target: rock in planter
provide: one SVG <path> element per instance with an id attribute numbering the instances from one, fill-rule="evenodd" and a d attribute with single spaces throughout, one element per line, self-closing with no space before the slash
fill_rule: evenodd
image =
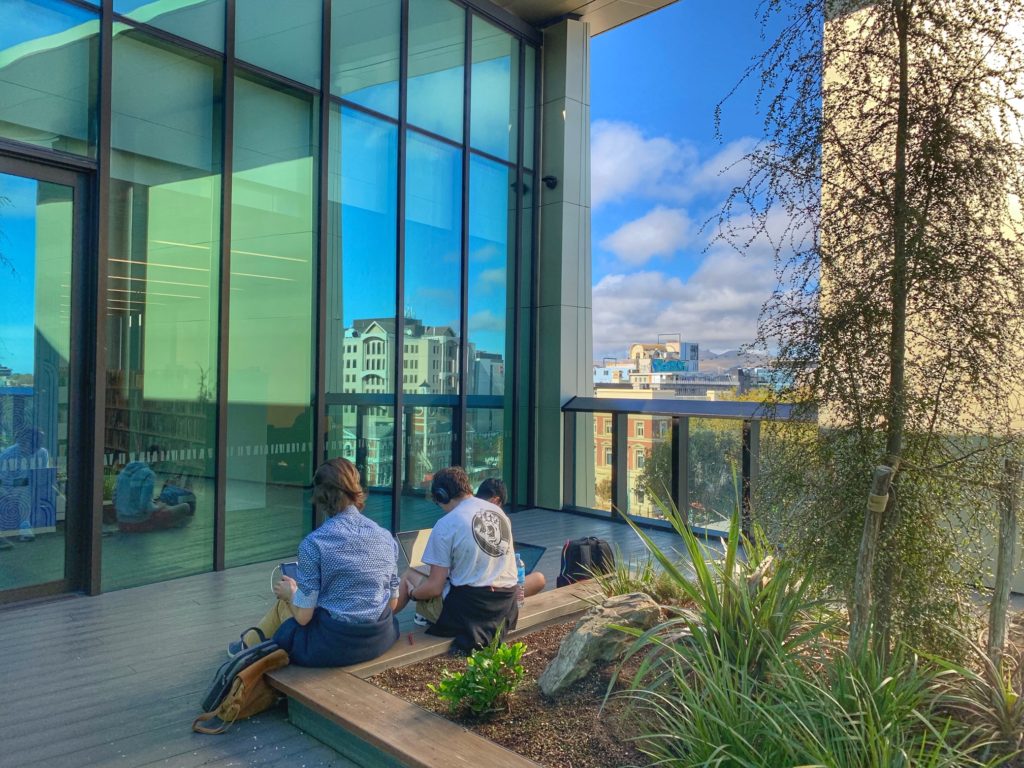
<path id="1" fill-rule="evenodd" d="M 654 625 L 660 619 L 660 607 L 647 595 L 640 592 L 607 598 L 602 605 L 594 607 L 581 618 L 572 632 L 562 640 L 557 656 L 551 661 L 538 680 L 539 687 L 544 695 L 551 697 L 557 696 L 585 676 L 598 663 L 607 663 L 622 655 L 633 640 L 631 636 L 619 630 L 613 629 L 612 625 L 630 626 L 646 630 Z"/>

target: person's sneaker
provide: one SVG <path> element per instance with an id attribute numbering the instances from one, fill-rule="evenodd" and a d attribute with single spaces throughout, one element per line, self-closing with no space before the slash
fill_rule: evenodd
<path id="1" fill-rule="evenodd" d="M 245 646 L 241 639 L 228 643 L 227 654 L 230 659 L 236 657 L 245 649 Z"/>
<path id="2" fill-rule="evenodd" d="M 423 627 L 427 627 L 431 626 L 431 622 L 427 619 L 418 613 L 414 613 L 413 622 L 417 625 Z"/>
<path id="3" fill-rule="evenodd" d="M 5 550 L 13 549 L 13 544 L 11 544 L 7 537 L 0 537 L 0 551 Z"/>
<path id="4" fill-rule="evenodd" d="M 18 539 L 22 542 L 30 542 L 35 540 L 35 535 L 30 523 L 27 521 L 23 521 L 20 525 Z"/>

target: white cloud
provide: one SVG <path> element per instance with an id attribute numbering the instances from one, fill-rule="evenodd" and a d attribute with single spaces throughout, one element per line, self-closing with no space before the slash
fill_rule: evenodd
<path id="1" fill-rule="evenodd" d="M 613 253 L 623 262 L 638 266 L 643 265 L 655 256 L 669 256 L 684 247 L 691 239 L 691 224 L 687 215 L 681 210 L 658 206 L 640 218 L 626 223 L 602 241 L 600 246 Z"/>
<path id="2" fill-rule="evenodd" d="M 709 251 L 699 268 L 686 280 L 657 271 L 607 275 L 593 287 L 594 356 L 623 355 L 629 344 L 639 341 L 653 341 L 659 333 L 680 333 L 684 340 L 694 341 L 711 350 L 731 349 L 753 341 L 759 311 L 775 284 L 772 258 L 769 249 L 757 249 L 745 257 L 724 244 Z"/>
<path id="3" fill-rule="evenodd" d="M 504 287 L 505 283 L 506 271 L 504 267 L 499 267 L 482 271 L 478 276 L 479 286 L 485 291 L 489 291 L 496 287 Z"/>
<path id="4" fill-rule="evenodd" d="M 505 329 L 505 321 L 504 317 L 499 316 L 490 310 L 482 310 L 471 315 L 468 320 L 468 324 L 470 331 L 478 332 L 495 331 L 503 332 Z"/>
<path id="5" fill-rule="evenodd" d="M 730 142 L 709 158 L 702 159 L 692 142 L 664 137 L 648 137 L 634 124 L 618 121 L 597 121 L 592 125 L 591 146 L 591 204 L 594 208 L 629 197 L 640 197 L 680 203 L 689 201 L 698 195 L 716 195 L 731 189 L 746 178 L 749 169 L 744 157 L 758 143 L 752 137 L 743 137 Z"/>
<path id="6" fill-rule="evenodd" d="M 591 128 L 591 206 L 596 208 L 605 203 L 618 200 L 632 193 L 656 186 L 664 176 L 677 172 L 682 169 L 693 152 L 690 148 L 663 137 L 645 138 L 638 127 L 629 123 L 608 121 L 595 121 Z"/>

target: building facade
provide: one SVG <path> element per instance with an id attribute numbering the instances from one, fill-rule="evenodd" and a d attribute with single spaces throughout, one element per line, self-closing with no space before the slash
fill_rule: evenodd
<path id="1" fill-rule="evenodd" d="M 73 590 L 96 592 L 289 555 L 315 521 L 309 500 L 310 475 L 322 459 L 341 454 L 355 460 L 371 493 L 366 512 L 393 531 L 430 525 L 440 512 L 424 496 L 433 472 L 450 463 L 464 464 L 475 478 L 503 476 L 517 505 L 561 506 L 560 419 L 545 419 L 572 396 L 590 392 L 588 37 L 665 4 L 532 2 L 468 0 L 16 0 L 0 5 L 0 224 L 0 268 L 11 271 L 0 290 L 0 602 Z M 154 477 L 152 511 L 186 498 L 190 515 L 144 532 L 126 525 L 125 469 L 142 465 Z"/>

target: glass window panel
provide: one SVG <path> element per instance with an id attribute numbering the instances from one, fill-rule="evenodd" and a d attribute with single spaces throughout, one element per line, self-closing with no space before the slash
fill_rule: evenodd
<path id="1" fill-rule="evenodd" d="M 334 393 L 390 393 L 395 391 L 394 348 L 396 318 L 397 224 L 397 154 L 398 132 L 395 125 L 348 108 L 331 109 L 331 140 L 329 180 L 327 391 Z"/>
<path id="2" fill-rule="evenodd" d="M 407 144 L 405 282 L 405 321 L 403 391 L 415 394 L 458 394 L 461 275 L 461 220 L 462 198 L 461 170 L 462 154 L 460 149 L 410 131 Z"/>
<path id="3" fill-rule="evenodd" d="M 523 164 L 527 168 L 534 168 L 534 156 L 535 124 L 538 113 L 536 105 L 537 50 L 529 46 L 525 46 L 524 84 L 525 94 L 524 103 L 525 107 L 523 124 L 524 138 L 523 146 L 524 150 Z"/>
<path id="4" fill-rule="evenodd" d="M 314 463 L 312 447 L 313 329 L 317 149 L 314 128 L 317 113 L 314 98 L 238 76 L 235 83 L 234 158 L 232 201 L 227 448 L 227 510 L 226 561 L 229 566 L 291 555 L 310 524 L 309 492 Z"/>
<path id="5" fill-rule="evenodd" d="M 409 6 L 409 50 L 407 107 L 408 121 L 413 125 L 458 141 L 462 140 L 463 126 L 465 50 L 465 9 L 446 0 L 413 0 Z"/>
<path id="6" fill-rule="evenodd" d="M 170 4 L 164 0 L 114 0 L 114 11 L 138 22 L 150 25 L 216 50 L 223 51 L 224 46 L 225 14 L 224 0 L 178 0 Z"/>
<path id="7" fill-rule="evenodd" d="M 519 42 L 509 34 L 479 17 L 473 17 L 470 146 L 503 159 L 514 160 L 517 149 L 518 121 Z"/>
<path id="8" fill-rule="evenodd" d="M 98 89 L 98 48 L 99 26 L 98 13 L 53 0 L 5 0 L 0 6 L 0 137 L 81 155 L 95 156 L 96 109 Z"/>
<path id="9" fill-rule="evenodd" d="M 352 0 L 343 4 L 335 3 L 332 8 L 331 93 L 398 119 L 398 109 L 401 0 Z"/>
<path id="10" fill-rule="evenodd" d="M 497 477 L 508 483 L 505 458 L 506 418 L 505 410 L 500 408 L 468 408 L 466 423 L 466 447 L 465 468 L 475 491 L 482 481 L 491 477 Z"/>
<path id="11" fill-rule="evenodd" d="M 452 464 L 453 428 L 453 409 L 444 407 L 421 407 L 409 406 L 404 408 L 402 464 L 402 479 L 399 522 L 399 530 L 414 530 L 432 527 L 443 513 L 442 509 L 431 500 L 429 492 L 431 481 L 435 472 Z"/>
<path id="12" fill-rule="evenodd" d="M 68 187 L 0 173 L 0 199 L 6 200 L 2 218 L 3 244 L 0 266 L 4 276 L 0 283 L 0 550 L 0 591 L 60 580 L 65 576 L 65 514 L 84 508 L 80 500 L 67 506 L 68 390 L 71 322 L 71 266 L 73 223 L 73 190 Z"/>
<path id="13" fill-rule="evenodd" d="M 365 514 L 387 529 L 392 527 L 394 443 L 394 408 L 386 406 L 347 404 L 329 406 L 328 414 L 327 456 L 331 458 L 341 456 L 354 462 L 358 468 L 363 486 L 367 493 Z"/>
<path id="14" fill-rule="evenodd" d="M 515 171 L 502 164 L 474 155 L 470 159 L 468 329 L 469 354 L 468 395 L 504 396 L 508 359 L 511 355 L 511 337 L 513 301 L 508 295 L 515 282 L 508 279 L 509 266 L 514 263 L 515 228 Z"/>
<path id="15" fill-rule="evenodd" d="M 575 417 L 576 442 L 574 447 L 573 502 L 575 506 L 587 509 L 601 510 L 610 512 L 612 508 L 612 481 L 614 456 L 612 435 L 605 431 L 605 426 L 612 418 L 611 413 L 578 413 Z"/>
<path id="16" fill-rule="evenodd" d="M 626 459 L 627 463 L 627 510 L 631 515 L 648 518 L 664 519 L 664 511 L 672 500 L 672 419 L 667 417 L 632 415 L 628 417 Z"/>
<path id="17" fill-rule="evenodd" d="M 690 507 L 689 520 L 692 526 L 727 532 L 731 515 L 739 502 L 733 479 L 740 471 L 742 448 L 742 422 L 738 420 L 690 418 L 689 425 L 688 481 Z"/>
<path id="18" fill-rule="evenodd" d="M 132 586 L 212 568 L 220 210 L 221 188 L 219 77 L 221 62 L 148 41 L 142 34 L 129 32 L 114 36 L 109 268 L 107 279 L 107 366 L 104 464 L 116 476 L 114 498 L 118 535 L 103 539 L 103 588 Z M 159 502 L 153 500 L 167 485 L 169 491 Z"/>
<path id="19" fill-rule="evenodd" d="M 238 58 L 271 72 L 314 87 L 320 87 L 322 23 L 322 0 L 288 0 L 286 7 L 278 0 L 236 0 L 236 54 Z"/>

